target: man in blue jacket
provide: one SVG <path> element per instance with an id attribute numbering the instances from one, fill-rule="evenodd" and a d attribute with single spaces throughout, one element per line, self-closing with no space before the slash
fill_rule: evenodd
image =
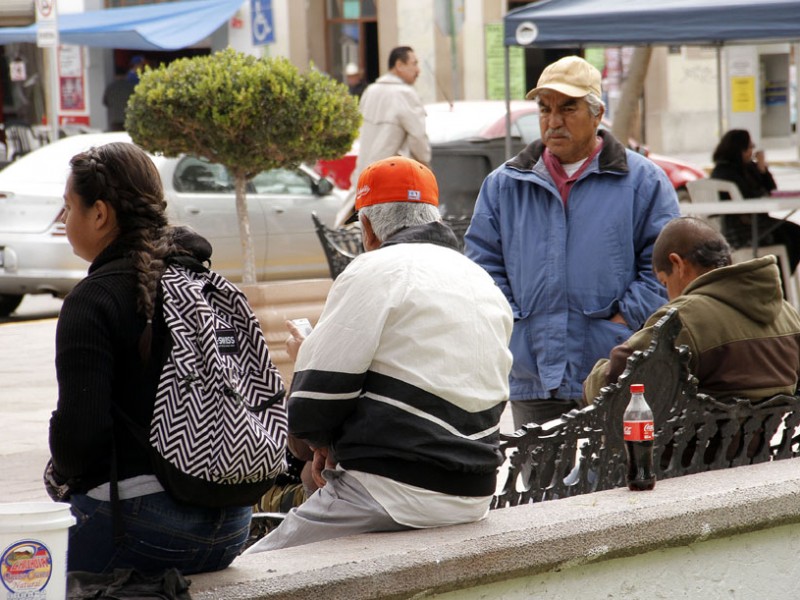
<path id="1" fill-rule="evenodd" d="M 679 214 L 676 194 L 664 172 L 648 159 L 629 150 L 606 131 L 597 131 L 604 112 L 599 71 L 580 57 L 568 56 L 548 66 L 526 98 L 538 100 L 542 137 L 485 178 L 465 240 L 466 254 L 490 273 L 511 304 L 515 322 L 510 347 L 514 358 L 510 381 L 510 396 L 515 428 L 530 422 L 546 422 L 578 406 L 582 395 L 582 384 L 595 362 L 641 327 L 649 315 L 667 300 L 651 268 L 653 243 L 664 225 Z"/>

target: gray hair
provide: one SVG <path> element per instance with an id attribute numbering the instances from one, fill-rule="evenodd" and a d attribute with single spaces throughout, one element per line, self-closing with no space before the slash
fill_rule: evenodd
<path id="1" fill-rule="evenodd" d="M 594 93 L 590 93 L 582 97 L 587 103 L 590 113 L 595 117 L 600 115 L 601 109 L 605 107 L 604 101 Z M 537 94 L 536 99 L 538 102 L 540 94 Z"/>
<path id="2" fill-rule="evenodd" d="M 399 202 L 389 202 L 366 207 L 359 209 L 359 221 L 365 216 L 369 219 L 374 233 L 382 242 L 389 238 L 394 233 L 403 228 L 439 221 L 441 217 L 438 207 L 425 203 Z"/>
<path id="3" fill-rule="evenodd" d="M 589 107 L 589 109 L 593 116 L 599 116 L 601 110 L 604 106 L 603 100 L 593 93 L 589 93 L 584 97 Z"/>

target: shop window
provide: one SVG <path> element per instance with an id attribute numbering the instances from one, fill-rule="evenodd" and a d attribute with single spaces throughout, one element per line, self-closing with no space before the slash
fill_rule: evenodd
<path id="1" fill-rule="evenodd" d="M 351 63 L 357 65 L 367 82 L 372 82 L 380 75 L 378 52 L 377 13 L 374 0 L 326 0 L 328 73 L 340 81 L 345 82 L 344 68 Z"/>

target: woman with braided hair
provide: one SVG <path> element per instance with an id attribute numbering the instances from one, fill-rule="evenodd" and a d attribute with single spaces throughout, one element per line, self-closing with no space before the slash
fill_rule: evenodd
<path id="1" fill-rule="evenodd" d="M 250 507 L 216 509 L 188 506 L 174 502 L 155 477 L 146 448 L 135 439 L 119 415 L 120 411 L 148 430 L 168 335 L 157 299 L 158 283 L 169 255 L 190 255 L 202 262 L 210 260 L 211 246 L 205 239 L 186 229 L 169 227 L 159 172 L 146 153 L 132 143 L 112 143 L 78 154 L 70 162 L 70 174 L 65 191 L 62 217 L 73 252 L 91 263 L 87 275 L 63 301 L 56 332 L 56 366 L 59 394 L 57 406 L 51 417 L 49 438 L 52 460 L 45 477 L 49 489 L 70 503 L 78 523 L 69 530 L 68 571 L 109 572 L 116 568 L 134 568 L 148 573 L 175 567 L 185 574 L 225 569 L 238 554 L 248 535 L 251 513 Z"/>

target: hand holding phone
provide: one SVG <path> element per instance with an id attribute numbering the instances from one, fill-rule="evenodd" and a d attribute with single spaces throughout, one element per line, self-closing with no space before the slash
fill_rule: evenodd
<path id="1" fill-rule="evenodd" d="M 306 337 L 311 333 L 312 329 L 310 321 L 305 318 L 287 320 L 285 323 L 290 334 L 286 342 L 286 350 L 289 357 L 292 362 L 296 361 L 298 351 Z"/>
<path id="2" fill-rule="evenodd" d="M 311 332 L 313 328 L 310 322 L 307 318 L 300 318 L 296 319 L 291 319 L 292 324 L 296 327 L 298 331 L 303 337 L 307 337 Z"/>

